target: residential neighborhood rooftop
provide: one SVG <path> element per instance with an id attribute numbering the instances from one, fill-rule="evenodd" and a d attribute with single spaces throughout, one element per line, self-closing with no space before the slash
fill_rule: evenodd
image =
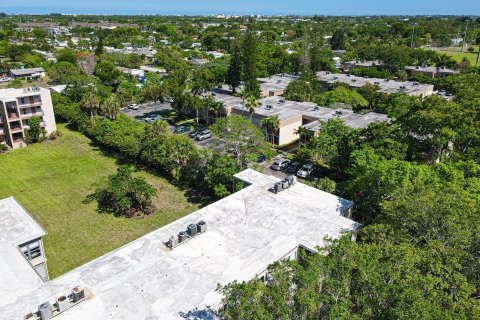
<path id="1" fill-rule="evenodd" d="M 443 73 L 455 74 L 459 73 L 459 71 L 443 67 L 425 66 L 407 66 L 406 65 L 405 70 L 410 71 L 416 71 L 421 72 L 434 73 L 438 72 Z"/>
<path id="2" fill-rule="evenodd" d="M 332 118 L 339 118 L 345 121 L 346 124 L 353 128 L 365 128 L 371 123 L 377 121 L 390 121 L 387 115 L 374 112 L 370 112 L 366 114 L 358 114 L 349 109 L 341 108 L 336 109 L 332 108 L 318 106 L 314 103 L 310 102 L 298 102 L 285 99 L 279 96 L 273 96 L 258 100 L 260 105 L 255 110 L 255 114 L 265 117 L 274 116 L 276 115 L 281 121 L 303 116 L 313 120 L 319 120 L 325 122 Z M 217 92 L 214 98 L 218 101 L 222 101 L 227 109 L 235 110 L 237 114 L 242 112 L 248 116 L 248 112 L 242 103 L 242 99 L 234 96 Z M 319 122 L 315 121 L 305 126 L 314 131 L 319 128 Z"/>
<path id="3" fill-rule="evenodd" d="M 41 72 L 45 72 L 45 70 L 43 68 L 39 67 L 37 68 L 32 68 L 18 69 L 14 69 L 10 70 L 11 73 L 16 76 L 29 75 L 35 73 Z"/>
<path id="4" fill-rule="evenodd" d="M 313 251 L 324 244 L 325 237 L 335 238 L 357 229 L 361 225 L 341 215 L 352 207 L 354 203 L 300 183 L 296 183 L 288 189 L 276 194 L 271 189 L 279 179 L 248 169 L 235 175 L 235 179 L 249 186 L 225 198 L 157 230 L 53 280 L 19 292 L 11 292 L 15 299 L 1 300 L 0 313 L 7 319 L 18 319 L 48 300 L 52 301 L 77 286 L 81 286 L 86 290 L 87 300 L 58 315 L 57 320 L 70 319 L 185 319 L 189 316 L 204 315 L 203 319 L 216 319 L 209 309 L 218 307 L 222 297 L 216 290 L 217 284 L 224 285 L 236 280 L 241 281 L 252 279 L 262 274 L 271 263 L 290 256 L 301 246 Z M 205 221 L 208 230 L 170 250 L 165 243 L 171 237 L 186 229 L 187 224 Z"/>
<path id="5" fill-rule="evenodd" d="M 348 84 L 351 88 L 362 88 L 366 83 L 379 86 L 379 91 L 387 94 L 396 93 L 404 93 L 408 95 L 425 96 L 432 94 L 434 86 L 429 84 L 423 84 L 416 82 L 407 81 L 403 82 L 386 79 L 362 77 L 348 74 L 331 73 L 327 71 L 322 71 L 317 73 L 318 80 L 330 85 L 339 82 Z"/>

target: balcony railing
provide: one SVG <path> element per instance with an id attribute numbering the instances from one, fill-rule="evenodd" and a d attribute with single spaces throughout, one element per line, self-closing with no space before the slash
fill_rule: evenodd
<path id="1" fill-rule="evenodd" d="M 21 114 L 22 119 L 27 119 L 33 116 L 42 116 L 44 115 L 43 111 L 38 111 L 34 113 L 31 113 Z"/>
<path id="2" fill-rule="evenodd" d="M 29 108 L 33 107 L 42 106 L 42 101 L 34 101 L 33 103 L 27 102 L 23 104 L 19 104 L 19 107 L 22 108 Z"/>
<path id="3" fill-rule="evenodd" d="M 15 133 L 22 132 L 23 131 L 22 127 L 12 127 L 11 129 L 10 127 L 10 131 L 12 134 Z"/>

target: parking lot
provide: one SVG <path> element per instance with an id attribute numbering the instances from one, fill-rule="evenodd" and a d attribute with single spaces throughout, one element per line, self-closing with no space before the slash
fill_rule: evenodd
<path id="1" fill-rule="evenodd" d="M 145 118 L 152 115 L 156 114 L 169 113 L 172 109 L 170 103 L 152 103 L 150 104 L 139 104 L 139 110 L 132 110 L 126 107 L 121 109 L 121 112 L 134 119 L 141 121 Z"/>
<path id="2" fill-rule="evenodd" d="M 141 122 L 145 122 L 145 118 L 152 116 L 156 114 L 163 115 L 168 115 L 172 110 L 172 106 L 168 103 L 151 103 L 149 104 L 140 104 L 138 110 L 133 110 L 126 107 L 121 109 L 121 112 L 130 117 L 136 120 Z M 198 147 L 202 147 L 204 148 L 208 147 L 216 150 L 220 150 L 223 146 L 222 141 L 215 137 L 214 137 L 201 141 L 199 141 L 192 139 Z M 175 129 L 175 125 L 169 124 L 169 130 L 172 134 Z M 180 133 L 183 134 L 188 134 L 186 133 Z"/>
<path id="3" fill-rule="evenodd" d="M 126 108 L 122 108 L 121 112 L 134 119 L 141 122 L 145 122 L 144 119 L 148 117 L 152 116 L 156 114 L 163 115 L 168 115 L 172 109 L 169 103 L 153 103 L 149 104 L 139 105 L 139 110 L 133 110 Z M 223 148 L 224 144 L 221 140 L 215 137 L 213 137 L 202 141 L 198 141 L 192 138 L 191 138 L 199 148 L 209 148 L 220 151 Z M 277 171 L 270 168 L 274 160 L 281 156 L 279 156 L 269 161 L 266 161 L 260 164 L 266 174 L 276 177 L 280 179 L 284 179 L 287 175 L 284 171 Z M 169 124 L 169 131 L 173 133 L 175 129 L 175 125 Z M 189 133 L 178 133 L 186 135 Z"/>

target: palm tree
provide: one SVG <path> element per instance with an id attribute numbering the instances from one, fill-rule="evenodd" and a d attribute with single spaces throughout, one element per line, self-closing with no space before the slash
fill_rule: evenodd
<path id="1" fill-rule="evenodd" d="M 210 106 L 209 111 L 216 113 L 215 114 L 215 118 L 216 120 L 219 116 L 219 111 L 221 110 L 225 110 L 225 103 L 221 101 L 216 101 Z"/>
<path id="2" fill-rule="evenodd" d="M 261 120 L 261 126 L 264 130 L 265 128 L 265 134 L 268 142 L 270 143 L 270 137 L 269 133 L 271 126 L 271 119 L 270 117 L 266 117 Z"/>
<path id="3" fill-rule="evenodd" d="M 250 115 L 250 121 L 252 121 L 253 117 L 254 112 L 255 114 L 255 109 L 257 108 L 259 104 L 257 100 L 254 96 L 248 96 L 246 99 L 245 107 L 249 113 Z"/>
<path id="4" fill-rule="evenodd" d="M 206 109 L 207 114 L 206 115 L 207 124 L 209 124 L 210 120 L 210 113 L 215 112 L 217 117 L 218 115 L 218 110 L 223 106 L 223 102 L 216 102 L 212 94 L 209 94 L 202 99 L 203 105 Z"/>
<path id="5" fill-rule="evenodd" d="M 274 143 L 274 139 L 275 133 L 279 130 L 280 124 L 280 120 L 278 116 L 279 115 L 275 115 L 270 117 L 271 119 L 272 144 Z"/>
<path id="6" fill-rule="evenodd" d="M 103 113 L 113 120 L 115 119 L 120 110 L 120 102 L 116 94 L 113 94 L 103 101 L 101 108 Z"/>
<path id="7" fill-rule="evenodd" d="M 100 99 L 98 95 L 94 92 L 88 92 L 82 100 L 81 103 L 82 107 L 90 111 L 91 118 L 93 118 L 94 111 L 98 110 L 100 107 Z"/>
<path id="8" fill-rule="evenodd" d="M 272 144 L 274 144 L 274 138 L 275 134 L 279 128 L 280 121 L 278 115 L 274 115 L 263 119 L 261 121 L 261 125 L 266 131 L 267 141 Z"/>
<path id="9" fill-rule="evenodd" d="M 299 135 L 299 147 L 301 147 L 303 141 L 304 143 L 306 138 L 310 132 L 308 129 L 303 126 L 298 127 L 300 128 L 294 130 L 294 134 Z"/>

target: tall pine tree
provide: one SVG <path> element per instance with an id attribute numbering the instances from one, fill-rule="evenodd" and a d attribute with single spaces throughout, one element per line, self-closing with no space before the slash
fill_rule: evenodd
<path id="1" fill-rule="evenodd" d="M 244 96 L 253 96 L 259 99 L 260 95 L 260 86 L 258 80 L 258 53 L 257 42 L 258 40 L 253 30 L 253 24 L 251 20 L 246 34 L 243 39 L 242 46 L 242 78 L 244 85 Z"/>
<path id="2" fill-rule="evenodd" d="M 236 92 L 236 88 L 240 86 L 241 82 L 241 48 L 240 43 L 236 42 L 235 45 L 227 75 L 226 83 L 232 88 L 232 92 L 234 93 Z"/>

